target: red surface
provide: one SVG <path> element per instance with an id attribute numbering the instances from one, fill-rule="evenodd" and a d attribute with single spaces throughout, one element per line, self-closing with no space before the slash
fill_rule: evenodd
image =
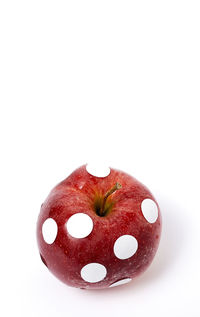
<path id="1" fill-rule="evenodd" d="M 106 178 L 98 178 L 91 175 L 87 172 L 84 165 L 76 170 L 68 177 L 54 188 L 42 205 L 37 224 L 37 237 L 39 249 L 42 259 L 52 273 L 65 283 L 71 286 L 82 288 L 104 288 L 119 280 L 126 278 L 134 278 L 146 269 L 152 261 L 158 247 L 161 231 L 161 222 L 160 211 L 156 222 L 152 224 L 145 219 L 141 211 L 141 203 L 146 198 L 155 199 L 147 188 L 131 176 L 123 172 L 117 170 L 111 169 L 111 173 Z M 87 214 L 92 218 L 94 225 L 93 229 L 89 236 L 79 239 L 71 237 L 68 233 L 65 225 L 70 216 L 78 212 L 82 212 Z M 114 255 L 113 248 L 116 239 L 125 234 L 133 235 L 138 240 L 138 250 L 133 256 L 125 260 L 120 260 Z M 94 198 L 96 193 L 103 195 L 117 182 L 121 184 L 122 188 L 114 193 L 110 199 L 115 203 L 113 208 L 107 216 L 103 217 L 99 217 L 93 209 Z M 107 274 L 104 280 L 96 283 L 87 283 L 81 277 L 80 272 L 83 266 L 92 262 L 103 264 L 107 270 Z M 45 220 L 50 217 L 54 219 L 58 226 L 58 233 L 56 239 L 53 244 L 49 245 L 43 240 L 42 231 L 42 226 Z"/>

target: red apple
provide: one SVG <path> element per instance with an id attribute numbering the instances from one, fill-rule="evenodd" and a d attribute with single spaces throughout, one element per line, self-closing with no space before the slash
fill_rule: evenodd
<path id="1" fill-rule="evenodd" d="M 113 169 L 108 169 L 99 177 L 95 176 L 89 165 L 84 165 L 76 170 L 69 176 L 55 187 L 42 205 L 37 225 L 37 240 L 42 261 L 55 276 L 70 286 L 81 288 L 94 289 L 105 288 L 123 284 L 130 281 L 144 271 L 152 261 L 158 247 L 161 231 L 161 218 L 158 204 L 148 189 L 133 177 L 121 171 Z"/>

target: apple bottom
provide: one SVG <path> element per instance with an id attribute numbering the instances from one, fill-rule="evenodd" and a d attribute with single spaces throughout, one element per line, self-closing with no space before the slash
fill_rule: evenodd
<path id="1" fill-rule="evenodd" d="M 146 270 L 151 263 L 157 250 L 159 242 L 159 236 L 155 231 L 153 235 L 146 231 L 141 233 L 137 238 L 140 242 L 140 247 L 132 257 L 123 260 L 116 258 L 116 256 L 111 254 L 109 245 L 105 241 L 99 240 L 106 243 L 102 245 L 96 245 L 96 252 L 91 253 L 91 247 L 90 243 L 84 244 L 81 246 L 80 241 L 73 240 L 74 244 L 71 242 L 69 252 L 60 244 L 56 243 L 50 246 L 46 246 L 42 249 L 40 254 L 43 262 L 51 272 L 60 280 L 69 286 L 84 289 L 102 289 L 130 282 Z M 103 279 L 97 282 L 88 282 L 84 280 L 81 275 L 83 268 L 88 266 L 88 264 L 92 264 L 87 268 L 90 269 L 90 275 L 94 276 L 94 279 L 99 277 L 100 278 L 105 277 Z M 105 269 L 103 273 L 102 270 L 98 271 L 98 266 L 91 266 L 93 264 L 102 265 Z M 45 253 L 45 258 L 41 255 Z M 115 236 L 113 236 L 113 240 L 115 240 Z"/>

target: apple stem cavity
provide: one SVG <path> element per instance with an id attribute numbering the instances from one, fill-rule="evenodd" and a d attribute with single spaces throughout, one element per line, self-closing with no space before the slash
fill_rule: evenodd
<path id="1" fill-rule="evenodd" d="M 103 198 L 103 201 L 101 207 L 99 211 L 99 216 L 101 216 L 101 217 L 105 216 L 106 211 L 105 208 L 106 202 L 108 197 L 113 194 L 113 193 L 123 187 L 122 186 L 122 185 L 118 183 L 116 183 L 105 195 Z"/>

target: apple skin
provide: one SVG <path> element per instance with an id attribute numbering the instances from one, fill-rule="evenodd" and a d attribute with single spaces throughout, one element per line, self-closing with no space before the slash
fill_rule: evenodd
<path id="1" fill-rule="evenodd" d="M 42 205 L 37 224 L 37 240 L 40 254 L 43 262 L 54 275 L 63 282 L 70 286 L 79 288 L 94 289 L 107 288 L 113 283 L 123 279 L 129 278 L 133 279 L 147 269 L 154 257 L 158 247 L 161 233 L 161 217 L 159 207 L 155 199 L 148 189 L 133 177 L 121 171 L 111 168 L 109 176 L 103 177 L 97 177 L 88 173 L 86 169 L 86 165 L 83 165 L 55 187 Z M 93 230 L 86 238 L 74 238 L 67 232 L 66 223 L 72 215 L 79 212 L 85 213 L 90 216 L 93 222 Z M 127 259 L 120 259 L 116 257 L 113 251 L 113 247 L 116 240 L 123 235 L 133 235 L 137 240 L 138 244 L 138 248 L 135 254 Z M 121 184 L 122 188 L 113 193 L 109 198 L 110 202 L 114 203 L 111 211 L 105 216 L 101 217 L 95 213 L 94 206 L 94 198 L 96 194 L 102 196 L 113 187 L 116 182 Z M 100 263 L 106 267 L 107 273 L 104 279 L 95 283 L 89 283 L 82 278 L 80 273 L 82 268 L 89 263 Z M 52 218 L 56 221 L 58 228 L 56 239 L 52 244 L 47 244 L 44 240 L 42 232 L 42 225 L 47 218 Z M 143 200 L 149 198 L 156 203 L 158 210 L 158 215 L 157 219 L 154 223 L 150 223 L 146 220 L 141 211 L 141 204 Z"/>

